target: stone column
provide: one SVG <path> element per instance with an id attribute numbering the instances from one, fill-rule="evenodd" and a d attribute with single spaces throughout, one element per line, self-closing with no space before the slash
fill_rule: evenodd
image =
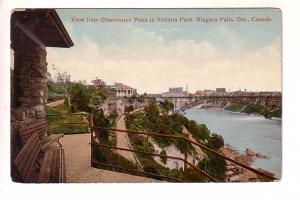
<path id="1" fill-rule="evenodd" d="M 39 118 L 37 119 L 45 118 L 46 114 L 44 109 L 44 105 L 47 101 L 48 95 L 47 80 L 47 76 L 46 47 L 38 45 L 29 39 L 25 40 L 25 37 L 14 44 L 12 46 L 14 50 L 14 67 L 15 85 L 14 83 L 15 91 L 15 95 L 16 108 L 13 112 L 19 120 L 23 121 L 29 118 Z"/>

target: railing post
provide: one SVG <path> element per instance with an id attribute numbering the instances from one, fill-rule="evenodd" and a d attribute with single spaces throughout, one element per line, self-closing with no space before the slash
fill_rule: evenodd
<path id="1" fill-rule="evenodd" d="M 185 152 L 184 167 L 184 182 L 187 182 L 187 141 L 184 137 L 185 145 Z"/>
<path id="2" fill-rule="evenodd" d="M 93 125 L 94 127 L 93 120 L 93 114 L 91 114 L 90 125 L 90 129 L 91 137 L 90 138 L 91 142 L 90 140 L 91 147 L 90 145 L 91 151 L 91 164 L 90 162 L 92 168 L 93 166 L 93 156 L 94 158 L 93 153 Z"/>

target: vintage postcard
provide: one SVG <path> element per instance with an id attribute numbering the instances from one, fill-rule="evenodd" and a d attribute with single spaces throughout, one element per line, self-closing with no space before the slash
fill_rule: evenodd
<path id="1" fill-rule="evenodd" d="M 259 182 L 280 181 L 282 171 L 282 36 L 282 17 L 281 10 L 276 8 L 176 9 L 160 8 L 162 9 L 14 9 L 11 15 L 11 176 L 13 181 L 25 183 L 122 183 L 177 182 Z"/>

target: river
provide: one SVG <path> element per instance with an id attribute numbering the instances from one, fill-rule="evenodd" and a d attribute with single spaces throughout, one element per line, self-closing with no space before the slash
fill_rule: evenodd
<path id="1" fill-rule="evenodd" d="M 185 116 L 188 118 L 197 122 L 206 124 L 212 133 L 222 134 L 225 144 L 229 144 L 232 148 L 240 153 L 244 153 L 247 147 L 254 151 L 268 156 L 270 158 L 256 158 L 252 164 L 252 167 L 256 168 L 260 168 L 268 171 L 274 173 L 276 177 L 280 179 L 281 175 L 282 141 L 281 126 L 281 119 L 266 119 L 262 116 L 250 115 L 222 110 L 209 110 L 196 108 L 187 109 Z"/>

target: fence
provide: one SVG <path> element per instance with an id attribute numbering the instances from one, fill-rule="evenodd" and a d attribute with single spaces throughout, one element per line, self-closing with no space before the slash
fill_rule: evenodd
<path id="1" fill-rule="evenodd" d="M 99 127 L 94 126 L 92 116 L 91 117 L 91 167 L 99 166 L 103 166 L 110 167 L 114 170 L 114 169 L 118 169 L 123 171 L 127 171 L 132 173 L 141 174 L 151 177 L 157 177 L 161 179 L 182 182 L 189 182 L 188 177 L 188 170 L 193 169 L 202 176 L 206 178 L 207 181 L 214 182 L 220 182 L 217 178 L 204 171 L 188 161 L 188 145 L 195 145 L 199 147 L 203 150 L 205 150 L 214 154 L 247 170 L 251 171 L 267 180 L 271 181 L 276 180 L 276 178 L 259 170 L 250 167 L 242 163 L 225 156 L 218 152 L 214 150 L 203 145 L 193 141 L 188 138 L 167 134 L 150 133 L 124 130 L 115 129 Z M 169 159 L 178 160 L 184 163 L 183 174 L 185 175 L 181 178 L 176 178 L 168 176 L 155 173 L 148 172 L 130 168 L 111 163 L 108 158 L 108 162 L 100 162 L 95 159 L 94 151 L 100 149 L 101 151 L 105 151 L 105 149 L 126 151 L 149 156 L 157 156 L 161 158 Z M 101 141 L 101 134 L 108 131 L 112 131 L 116 134 L 133 134 L 142 135 L 180 140 L 184 141 L 185 145 L 184 158 L 173 156 L 164 155 L 156 153 L 143 151 L 134 149 L 123 148 L 115 146 L 108 145 Z"/>

